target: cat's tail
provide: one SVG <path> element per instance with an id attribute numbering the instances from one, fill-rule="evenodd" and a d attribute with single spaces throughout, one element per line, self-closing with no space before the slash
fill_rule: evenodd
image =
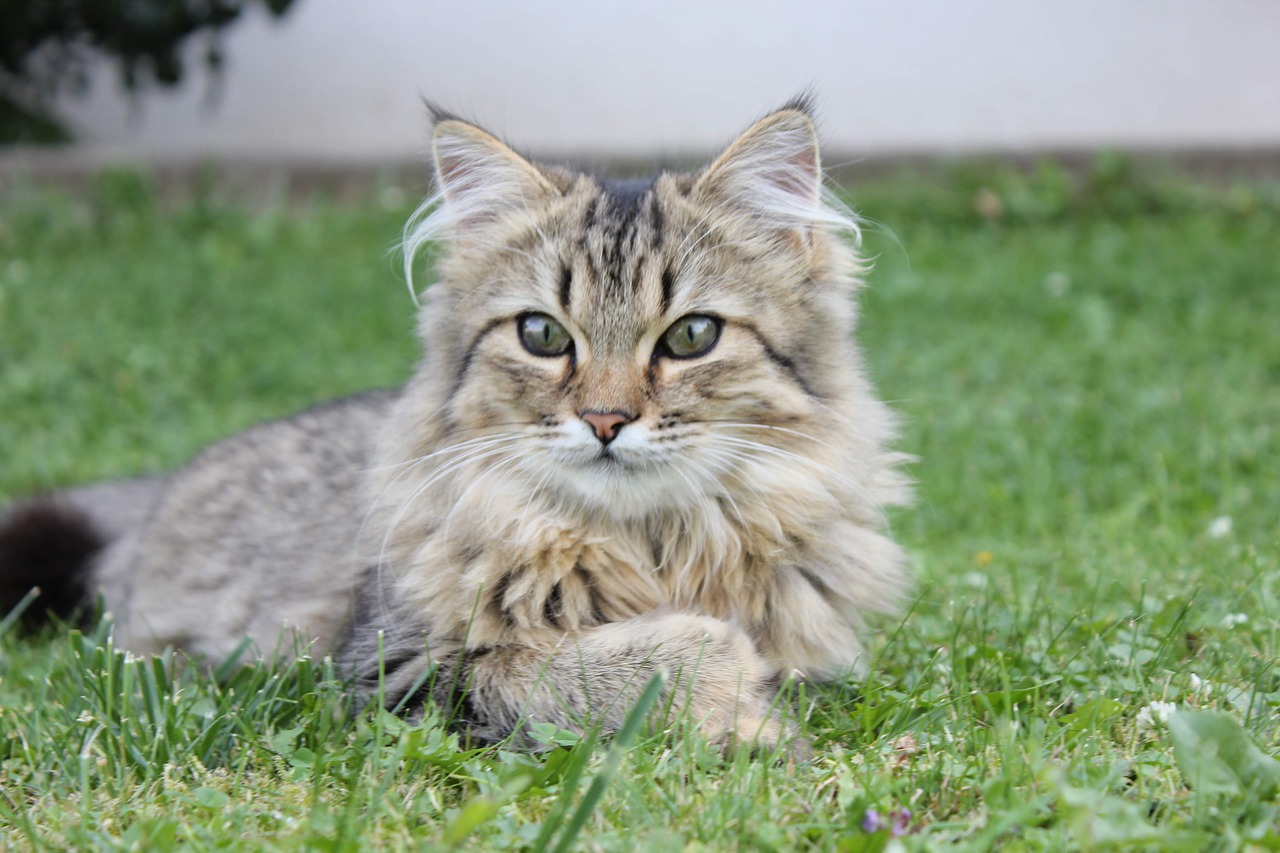
<path id="1" fill-rule="evenodd" d="M 67 620 L 86 615 L 93 595 L 89 574 L 96 557 L 108 545 L 142 526 L 160 496 L 166 477 L 152 477 L 97 484 L 36 497 L 0 510 L 0 621 L 25 601 L 27 605 L 17 620 L 26 628 L 37 627 L 51 614 Z M 27 601 L 34 589 L 36 598 Z"/>

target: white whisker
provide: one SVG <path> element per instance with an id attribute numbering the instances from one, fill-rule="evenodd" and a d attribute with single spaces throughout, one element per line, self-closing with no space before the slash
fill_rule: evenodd
<path id="1" fill-rule="evenodd" d="M 378 565 L 380 569 L 385 563 L 386 552 L 392 536 L 409 507 L 437 481 L 467 465 L 505 452 L 505 447 L 485 448 L 480 452 L 469 454 L 460 459 L 449 462 L 433 472 L 432 476 L 416 487 L 409 497 L 404 500 L 388 525 L 379 552 Z"/>
<path id="2" fill-rule="evenodd" d="M 520 455 L 512 454 L 488 466 L 485 471 L 475 477 L 466 487 L 453 503 L 446 515 L 442 535 L 445 546 L 444 550 L 446 554 L 451 553 L 448 544 L 450 540 L 452 523 L 457 510 L 466 503 L 468 497 L 474 489 L 486 483 L 490 477 L 502 471 L 504 481 L 517 466 L 521 459 Z M 491 505 L 492 501 L 500 486 L 499 484 L 488 488 L 487 505 Z"/>
<path id="3" fill-rule="evenodd" d="M 479 437 L 460 442 L 397 465 L 379 466 L 367 471 L 382 471 L 403 468 L 398 474 L 384 485 L 364 513 L 352 543 L 353 559 L 359 564 L 359 551 L 363 546 L 365 534 L 370 520 L 387 492 L 403 478 L 430 460 L 441 455 L 496 445 L 519 439 L 519 434 L 500 434 Z M 385 588 L 382 582 L 383 567 L 387 540 L 385 536 L 375 571 L 380 591 Z M 379 602 L 379 610 L 386 617 L 386 606 L 380 592 Z"/>
<path id="4" fill-rule="evenodd" d="M 728 443 L 734 446 L 802 465 L 822 475 L 821 479 L 830 478 L 843 485 L 856 495 L 864 499 L 870 500 L 870 494 L 865 487 L 834 471 L 830 467 L 803 455 L 770 445 L 733 436 L 723 435 L 716 435 L 714 440 Z"/>

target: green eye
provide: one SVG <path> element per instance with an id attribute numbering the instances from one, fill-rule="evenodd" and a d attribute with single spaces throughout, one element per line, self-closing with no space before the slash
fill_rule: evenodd
<path id="1" fill-rule="evenodd" d="M 703 355 L 711 350 L 718 341 L 723 323 L 720 319 L 704 315 L 688 315 L 676 321 L 662 336 L 661 343 L 666 355 L 675 358 L 691 358 Z"/>
<path id="2" fill-rule="evenodd" d="M 555 319 L 545 313 L 532 313 L 519 316 L 517 324 L 521 342 L 527 351 L 537 356 L 550 357 L 564 355 L 572 346 L 574 340 L 566 328 Z"/>

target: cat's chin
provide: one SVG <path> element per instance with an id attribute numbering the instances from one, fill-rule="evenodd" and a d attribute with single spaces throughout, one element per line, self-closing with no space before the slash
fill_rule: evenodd
<path id="1" fill-rule="evenodd" d="M 563 466 L 558 482 L 559 490 L 564 498 L 593 514 L 606 515 L 619 520 L 640 519 L 663 513 L 685 511 L 704 502 L 707 498 L 696 486 L 694 480 L 681 476 L 668 465 L 636 464 L 606 454 L 586 462 Z"/>

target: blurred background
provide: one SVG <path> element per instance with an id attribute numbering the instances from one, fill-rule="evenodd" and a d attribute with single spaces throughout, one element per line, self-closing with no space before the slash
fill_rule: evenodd
<path id="1" fill-rule="evenodd" d="M 9 166 L 138 161 L 170 165 L 215 160 L 363 166 L 420 161 L 428 135 L 423 96 L 482 123 L 536 155 L 642 161 L 705 155 L 758 115 L 806 88 L 816 94 L 830 163 L 906 155 L 1091 151 L 1106 148 L 1243 155 L 1280 150 L 1280 4 L 1270 0 L 1078 0 L 1074 2 L 817 0 L 593 3 L 583 0 L 522 3 L 400 0 L 159 0 L 6 1 L 4 15 L 3 118 Z M 54 157 L 30 142 L 67 139 Z M 34 120 L 14 123 L 14 110 Z"/>

